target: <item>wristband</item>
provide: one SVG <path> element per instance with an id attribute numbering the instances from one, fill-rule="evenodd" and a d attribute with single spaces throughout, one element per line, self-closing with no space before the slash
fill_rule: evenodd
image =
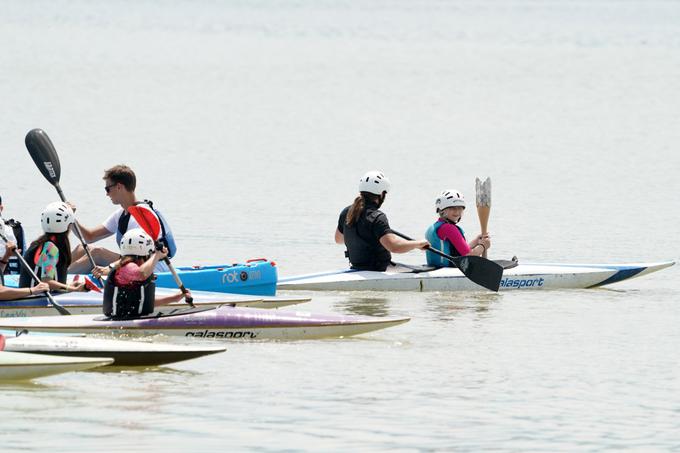
<path id="1" fill-rule="evenodd" d="M 29 290 L 30 295 L 33 295 L 32 287 L 31 289 L 30 287 L 28 288 Z"/>
<path id="2" fill-rule="evenodd" d="M 8 260 L 0 260 L 0 264 L 4 264 L 6 265 L 8 264 Z"/>

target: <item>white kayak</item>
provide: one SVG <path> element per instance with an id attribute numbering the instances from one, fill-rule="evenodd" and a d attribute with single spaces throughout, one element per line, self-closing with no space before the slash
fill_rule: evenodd
<path id="1" fill-rule="evenodd" d="M 258 296 L 240 295 L 202 291 L 192 291 L 195 306 L 201 308 L 213 308 L 224 305 L 234 306 L 273 309 L 308 302 L 311 298 L 268 296 Z M 18 300 L 10 301 L 0 301 L 0 317 L 53 316 L 60 315 L 52 306 L 46 296 L 37 295 Z M 92 291 L 88 292 L 68 293 L 53 293 L 56 301 L 74 315 L 81 314 L 102 314 L 102 293 Z M 157 295 L 173 294 L 178 291 L 161 288 L 157 288 Z M 189 307 L 183 302 L 169 304 L 168 307 L 181 308 Z"/>
<path id="2" fill-rule="evenodd" d="M 46 355 L 4 351 L 0 351 L 0 382 L 5 381 L 13 381 L 26 380 L 68 372 L 84 370 L 112 364 L 115 359 L 104 357 L 70 357 Z"/>
<path id="3" fill-rule="evenodd" d="M 25 334 L 14 337 L 8 337 L 5 341 L 5 351 L 77 357 L 109 357 L 115 359 L 114 366 L 156 366 L 183 361 L 203 356 L 224 352 L 226 348 L 219 346 L 197 345 L 181 345 L 168 343 L 150 342 L 84 337 Z"/>
<path id="4" fill-rule="evenodd" d="M 223 306 L 214 309 L 176 310 L 166 314 L 144 317 L 132 320 L 112 320 L 102 316 L 82 315 L 15 318 L 0 318 L 0 329 L 34 332 L 71 332 L 146 335 L 158 335 L 181 336 L 192 339 L 235 340 L 294 340 L 352 336 L 386 328 L 407 322 L 411 318 L 386 318 L 366 316 L 326 314 L 278 310 L 269 310 Z"/>
<path id="5" fill-rule="evenodd" d="M 399 265 L 388 267 L 385 272 L 363 271 L 349 269 L 283 278 L 279 280 L 277 288 L 281 290 L 366 291 L 474 291 L 482 289 L 467 278 L 456 268 L 433 268 Z M 534 290 L 591 288 L 609 284 L 652 273 L 674 265 L 674 260 L 656 263 L 624 264 L 521 264 L 504 270 L 499 290 Z"/>

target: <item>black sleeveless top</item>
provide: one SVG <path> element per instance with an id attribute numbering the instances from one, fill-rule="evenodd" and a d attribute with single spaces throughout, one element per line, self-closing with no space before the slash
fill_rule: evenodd
<path id="1" fill-rule="evenodd" d="M 363 270 L 384 271 L 391 262 L 391 253 L 383 247 L 379 240 L 383 236 L 391 231 L 386 215 L 380 211 L 376 203 L 366 202 L 365 207 L 352 226 L 346 224 L 347 215 L 351 206 L 346 207 L 340 214 L 338 222 L 338 229 L 344 236 L 344 241 L 347 248 L 346 255 L 349 259 L 352 268 Z"/>

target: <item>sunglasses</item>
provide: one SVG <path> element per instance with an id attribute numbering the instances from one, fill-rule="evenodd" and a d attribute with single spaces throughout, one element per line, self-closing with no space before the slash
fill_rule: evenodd
<path id="1" fill-rule="evenodd" d="M 116 183 L 112 184 L 107 186 L 105 186 L 105 190 L 107 194 L 111 191 L 109 190 L 118 184 Z"/>

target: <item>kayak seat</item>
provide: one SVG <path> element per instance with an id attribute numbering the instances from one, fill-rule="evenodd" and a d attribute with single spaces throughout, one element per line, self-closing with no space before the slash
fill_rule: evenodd
<path id="1" fill-rule="evenodd" d="M 151 319 L 163 317 L 167 317 L 183 315 L 201 312 L 205 311 L 214 310 L 215 308 L 208 307 L 204 308 L 183 308 L 171 309 L 167 311 L 156 311 L 148 315 L 132 318 L 117 318 L 104 316 L 100 316 L 92 319 L 96 321 L 129 321 L 141 319 Z"/>
<path id="2" fill-rule="evenodd" d="M 396 272 L 405 273 L 416 273 L 429 272 L 440 268 L 435 266 L 421 265 L 412 265 L 400 263 L 393 263 L 394 267 L 399 268 L 405 268 L 405 270 L 395 269 Z"/>

